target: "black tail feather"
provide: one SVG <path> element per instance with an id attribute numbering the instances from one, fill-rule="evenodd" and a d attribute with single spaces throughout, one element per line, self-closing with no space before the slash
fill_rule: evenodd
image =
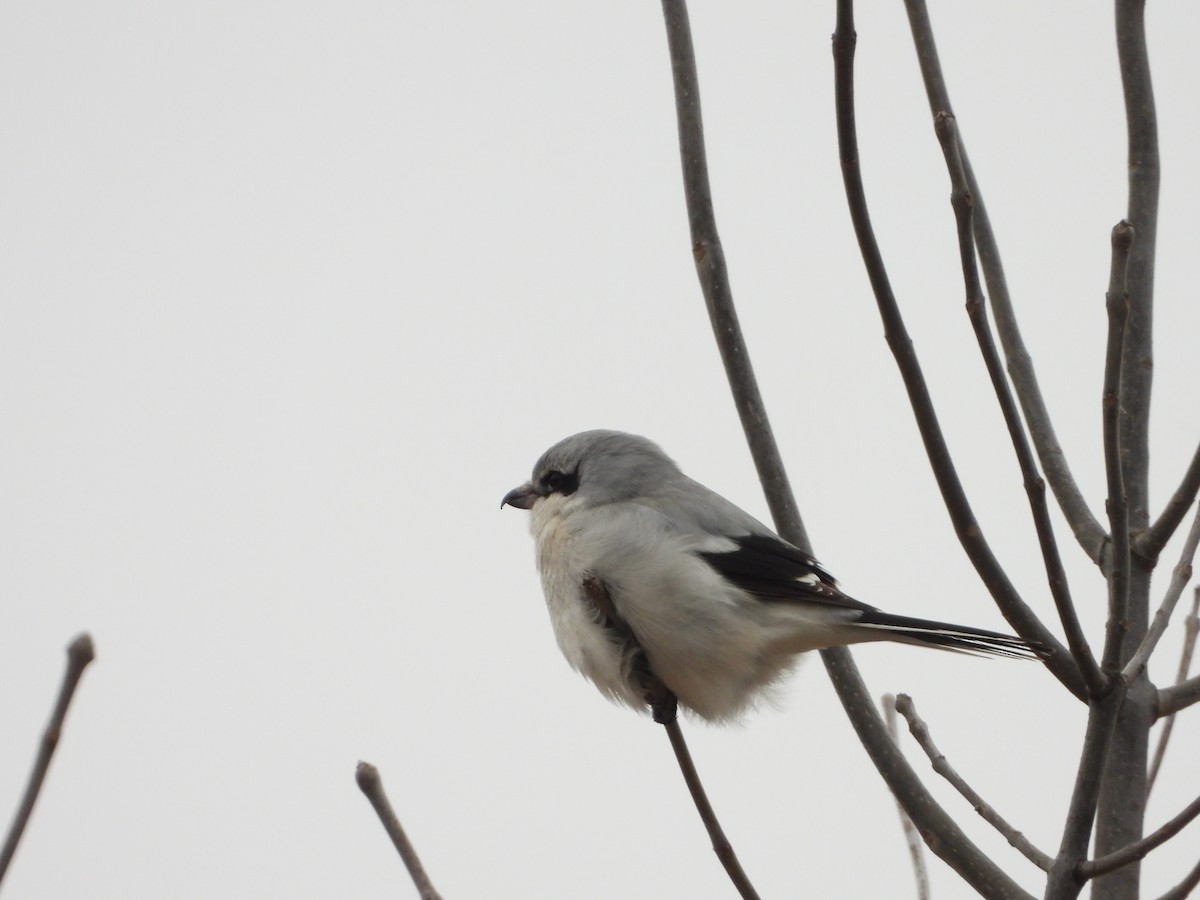
<path id="1" fill-rule="evenodd" d="M 995 655 L 1006 657 L 1031 659 L 1044 658 L 1048 651 L 1045 646 L 1014 636 L 986 630 L 931 620 L 889 614 L 878 610 L 869 610 L 854 624 L 890 632 L 889 639 L 963 652 Z"/>

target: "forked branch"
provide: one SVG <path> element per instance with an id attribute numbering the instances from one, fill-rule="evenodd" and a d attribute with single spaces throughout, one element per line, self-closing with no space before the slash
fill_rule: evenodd
<path id="1" fill-rule="evenodd" d="M 920 834 L 901 804 L 897 801 L 897 807 L 909 852 L 916 885 L 917 900 L 930 900 L 930 889 L 928 873 L 924 855 L 924 847 Z M 889 735 L 899 748 L 899 736 L 896 718 L 896 696 L 889 694 L 883 697 L 884 718 Z"/>
<path id="2" fill-rule="evenodd" d="M 889 343 L 902 377 L 934 476 L 962 547 L 1006 619 L 1023 638 L 1043 645 L 1050 650 L 1043 663 L 1076 697 L 1086 698 L 1085 683 L 1072 657 L 1024 602 L 992 551 L 974 515 L 942 433 L 921 368 L 894 295 L 870 219 L 860 168 L 856 131 L 853 84 L 853 59 L 855 42 L 849 1 L 838 3 L 839 27 L 834 37 L 836 110 L 839 150 L 847 202 L 858 243 Z"/>
<path id="3" fill-rule="evenodd" d="M 1028 898 L 1027 894 L 968 839 L 928 792 L 889 737 L 872 698 L 845 647 L 820 651 L 831 679 L 850 720 L 878 770 L 936 852 L 977 889 L 993 897 Z M 729 358 L 748 360 L 748 352 L 739 329 L 728 327 L 733 309 L 723 270 L 704 263 L 724 261 L 719 256 L 697 255 L 698 273 L 728 377 L 768 499 L 777 532 L 786 539 L 805 550 L 811 550 L 792 497 L 765 410 L 753 379 L 745 377 L 746 368 L 730 364 Z M 684 3 L 679 0 L 663 0 L 671 52 L 682 163 L 694 248 L 704 248 L 715 232 L 711 212 L 694 56 Z M 768 479 L 763 472 L 777 473 Z M 751 417 L 744 410 L 757 410 Z"/>
<path id="4" fill-rule="evenodd" d="M 1187 682 L 1200 628 L 1200 585 L 1193 592 L 1193 605 L 1189 614 L 1185 620 L 1185 632 L 1175 684 L 1176 689 Z M 1175 711 L 1163 713 L 1162 708 L 1164 704 L 1163 693 L 1161 690 L 1157 696 L 1156 717 L 1166 715 L 1148 773 L 1146 791 L 1148 797 L 1152 790 L 1164 759 L 1166 750 L 1172 734 L 1176 715 Z M 1196 679 L 1196 697 L 1200 700 L 1200 679 Z"/>
<path id="5" fill-rule="evenodd" d="M 1178 488 L 1173 494 L 1158 519 L 1145 531 L 1138 536 L 1134 543 L 1134 549 L 1137 554 L 1148 560 L 1156 560 L 1166 544 L 1174 534 L 1188 509 L 1195 501 L 1200 488 L 1200 446 L 1198 446 Z"/>
<path id="6" fill-rule="evenodd" d="M 926 724 L 919 716 L 909 695 L 900 694 L 896 699 L 895 708 L 906 719 L 911 733 L 928 757 L 934 770 L 951 784 L 972 806 L 979 815 L 996 829 L 1010 844 L 1042 871 L 1048 871 L 1052 862 L 1052 858 L 1032 844 L 1024 834 L 1010 824 L 963 779 L 936 746 Z"/>
<path id="7" fill-rule="evenodd" d="M 1093 514 L 1072 475 L 1040 390 L 1032 359 L 1023 341 L 1015 315 L 1000 254 L 982 193 L 975 176 L 960 132 L 956 137 L 967 186 L 973 199 L 974 236 L 1014 391 L 1021 405 L 1039 460 L 1061 509 L 1079 544 L 1094 562 L 1102 564 L 1107 540 L 1105 530 Z M 924 0 L 905 0 L 913 39 L 932 117 L 952 109 L 926 5 Z"/>
<path id="8" fill-rule="evenodd" d="M 955 119 L 947 110 L 935 114 L 935 130 L 944 155 L 952 187 L 952 205 L 955 212 L 968 315 L 1005 422 L 1025 486 L 1050 588 L 1071 652 L 1092 697 L 1106 691 L 1106 684 L 1083 632 L 1072 599 L 1045 498 L 1045 488 L 991 330 L 976 261 L 974 227 L 975 200 L 968 183 L 961 156 L 961 144 Z"/>
<path id="9" fill-rule="evenodd" d="M 1158 739 L 1158 749 L 1154 754 L 1154 762 L 1151 768 L 1151 785 L 1163 758 L 1175 714 L 1200 701 L 1200 675 L 1188 679 L 1188 672 L 1192 666 L 1192 655 L 1195 651 L 1196 641 L 1196 632 L 1200 632 L 1200 587 L 1196 587 L 1192 597 L 1192 611 L 1184 621 L 1183 651 L 1180 655 L 1180 669 L 1175 679 L 1175 684 L 1158 691 L 1157 702 L 1154 706 L 1154 714 L 1159 717 L 1169 716 L 1163 725 L 1163 732 Z"/>
<path id="10" fill-rule="evenodd" d="M 1177 834 L 1200 814 L 1200 796 L 1194 800 L 1178 814 L 1154 832 L 1136 842 L 1103 857 L 1082 863 L 1079 867 L 1080 878 L 1094 878 L 1112 871 L 1139 860 Z"/>
<path id="11" fill-rule="evenodd" d="M 1193 569 L 1193 562 L 1200 539 L 1200 509 L 1199 507 L 1181 551 L 1180 559 L 1173 571 L 1172 577 L 1160 606 L 1157 610 L 1142 642 L 1131 656 L 1122 673 L 1124 678 L 1131 680 L 1139 675 L 1166 629 L 1172 614 L 1185 587 L 1191 580 Z"/>

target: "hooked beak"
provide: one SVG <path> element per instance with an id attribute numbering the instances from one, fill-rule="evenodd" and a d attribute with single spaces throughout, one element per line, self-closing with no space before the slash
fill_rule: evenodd
<path id="1" fill-rule="evenodd" d="M 528 482 L 508 492 L 502 499 L 501 508 L 507 505 L 527 510 L 531 508 L 537 500 L 545 495 L 532 484 Z"/>

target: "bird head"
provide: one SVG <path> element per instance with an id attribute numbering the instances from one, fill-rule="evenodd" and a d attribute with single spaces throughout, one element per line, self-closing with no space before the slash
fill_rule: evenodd
<path id="1" fill-rule="evenodd" d="M 560 441 L 546 451 L 535 464 L 531 479 L 505 495 L 501 504 L 530 510 L 542 500 L 552 497 L 570 498 L 582 507 L 592 507 L 653 493 L 659 485 L 680 473 L 677 466 L 655 443 L 641 436 L 610 430 L 592 430 L 573 435 Z"/>

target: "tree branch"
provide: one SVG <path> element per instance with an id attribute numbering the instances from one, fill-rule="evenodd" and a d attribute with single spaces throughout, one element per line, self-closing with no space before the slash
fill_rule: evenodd
<path id="1" fill-rule="evenodd" d="M 357 765 L 355 774 L 357 785 L 370 802 L 406 867 L 421 900 L 441 900 L 441 896 L 433 886 L 414 848 L 404 831 L 386 795 L 378 769 L 370 763 L 361 761 Z"/>
<path id="2" fill-rule="evenodd" d="M 1178 814 L 1154 832 L 1138 841 L 1108 855 L 1089 861 L 1083 862 L 1079 867 L 1079 876 L 1086 879 L 1096 877 L 1115 870 L 1143 858 L 1156 848 L 1178 833 L 1200 814 L 1200 798 L 1199 796 Z"/>
<path id="3" fill-rule="evenodd" d="M 632 658 L 632 674 L 637 680 L 655 721 L 665 727 L 679 766 L 694 803 L 712 843 L 712 847 L 743 900 L 760 900 L 758 895 L 741 865 L 715 814 L 694 764 L 678 723 L 677 712 L 677 698 L 655 673 L 645 652 L 632 629 L 618 612 L 604 584 L 598 579 L 588 576 L 582 586 L 588 599 L 603 615 L 605 624 L 625 645 L 626 650 Z"/>
<path id="4" fill-rule="evenodd" d="M 1032 844 L 1024 834 L 1012 826 L 961 777 L 935 745 L 927 726 L 917 713 L 910 696 L 902 694 L 895 699 L 895 708 L 906 719 L 911 733 L 928 757 L 934 770 L 949 782 L 972 806 L 977 813 L 997 830 L 1010 844 L 1042 871 L 1048 871 L 1053 859 Z"/>
<path id="5" fill-rule="evenodd" d="M 930 888 L 927 869 L 924 856 L 922 839 L 911 819 L 897 799 L 897 807 L 907 846 L 909 850 L 916 886 L 917 900 L 930 900 Z M 883 697 L 882 704 L 887 732 L 899 748 L 899 737 L 896 719 L 896 696 L 888 694 Z"/>
<path id="6" fill-rule="evenodd" d="M 1154 617 L 1141 643 L 1129 660 L 1121 675 L 1127 680 L 1131 680 L 1139 675 L 1149 659 L 1166 628 L 1177 603 L 1186 585 L 1191 580 L 1193 568 L 1192 564 L 1200 539 L 1200 508 L 1199 506 L 1181 552 L 1179 561 L 1173 571 L 1172 577 L 1161 604 Z"/>
<path id="7" fill-rule="evenodd" d="M 1158 716 L 1172 715 L 1200 701 L 1200 674 L 1169 688 L 1162 689 L 1158 692 L 1157 711 Z"/>
<path id="8" fill-rule="evenodd" d="M 871 224 L 862 181 L 857 146 L 853 88 L 853 59 L 855 42 L 849 0 L 840 0 L 838 7 L 840 24 L 834 38 L 836 107 L 840 159 L 849 209 L 859 246 L 885 329 L 886 338 L 898 365 L 933 472 L 961 545 L 1005 618 L 1023 638 L 1043 645 L 1050 651 L 1044 659 L 1045 666 L 1077 697 L 1086 698 L 1086 689 L 1078 669 L 1070 655 L 1026 605 L 993 554 L 971 509 L 951 458 L 918 361 L 894 295 Z"/>
<path id="9" fill-rule="evenodd" d="M 684 187 L 695 265 L 716 341 L 734 397 L 735 404 L 773 519 L 793 524 L 790 541 L 806 553 L 812 551 L 767 415 L 733 302 L 723 249 L 717 230 L 707 167 L 698 77 L 687 9 L 685 0 L 662 0 L 673 78 Z"/>
<path id="10" fill-rule="evenodd" d="M 1200 862 L 1198 862 L 1194 868 L 1186 875 L 1182 882 L 1166 892 L 1157 900 L 1183 900 L 1190 895 L 1193 889 L 1200 885 Z"/>
<path id="11" fill-rule="evenodd" d="M 2 882 L 26 827 L 48 771 L 52 758 L 60 740 L 66 715 L 84 670 L 95 659 L 94 646 L 90 635 L 84 633 L 75 638 L 67 647 L 67 663 L 60 689 L 49 721 L 42 735 L 37 756 L 21 801 L 16 812 L 3 846 L 0 850 L 0 882 Z"/>
<path id="12" fill-rule="evenodd" d="M 1129 627 L 1128 621 L 1131 559 L 1129 516 L 1125 485 L 1124 462 L 1120 445 L 1122 408 L 1122 374 L 1129 300 L 1126 284 L 1129 259 L 1135 235 L 1131 226 L 1124 220 L 1113 228 L 1111 238 L 1112 251 L 1109 285 L 1106 300 L 1109 321 L 1102 404 L 1103 441 L 1108 493 L 1107 507 L 1113 544 L 1111 569 L 1108 575 L 1109 597 L 1109 618 L 1102 664 L 1106 673 L 1115 672 L 1121 665 L 1124 639 Z"/>
<path id="13" fill-rule="evenodd" d="M 892 740 L 847 649 L 838 647 L 820 651 L 831 680 L 864 747 L 890 789 L 912 820 L 929 848 L 955 871 L 980 895 L 997 900 L 1027 900 L 1032 897 L 1012 880 L 1007 873 L 978 848 L 933 797 Z"/>
<path id="14" fill-rule="evenodd" d="M 1131 526 L 1137 531 L 1148 526 L 1148 433 L 1153 366 L 1152 347 L 1152 316 L 1160 173 L 1157 122 L 1144 20 L 1145 0 L 1115 0 L 1115 20 L 1118 56 L 1126 114 L 1128 157 L 1128 205 L 1126 219 L 1136 231 L 1137 239 L 1129 258 L 1127 284 L 1129 299 L 1128 320 L 1125 327 L 1125 361 L 1121 375 L 1121 449 L 1125 457 L 1126 490 L 1129 496 Z"/>
<path id="15" fill-rule="evenodd" d="M 1153 370 L 1152 325 L 1160 174 L 1157 125 L 1144 18 L 1145 0 L 1115 0 L 1115 35 L 1125 111 L 1128 154 L 1128 204 L 1125 217 L 1137 234 L 1129 257 L 1126 284 L 1129 300 L 1124 332 L 1118 421 L 1121 462 L 1130 533 L 1135 534 L 1149 526 L 1149 424 Z M 1143 835 L 1154 691 L 1145 673 L 1129 684 L 1110 747 L 1097 814 L 1094 854 L 1101 857 L 1136 841 Z M 1107 651 L 1103 656 L 1123 664 L 1125 654 L 1144 639 L 1150 618 L 1150 561 L 1137 557 L 1132 558 L 1127 603 L 1119 620 L 1109 626 L 1129 628 L 1119 655 Z M 1134 863 L 1093 881 L 1092 900 L 1121 900 L 1138 895 L 1141 865 Z M 1116 646 L 1116 636 L 1112 635 L 1106 651 Z M 1118 565 L 1115 543 L 1113 567 Z"/>
<path id="16" fill-rule="evenodd" d="M 1071 597 L 1066 574 L 1058 549 L 1045 498 L 1045 485 L 1039 473 L 989 325 L 986 306 L 975 258 L 974 219 L 974 197 L 969 188 L 960 153 L 961 143 L 954 117 L 948 110 L 935 114 L 935 130 L 944 155 L 952 186 L 952 205 L 955 212 L 968 315 L 1006 424 L 1023 479 L 1050 589 L 1074 659 L 1091 696 L 1096 696 L 1106 691 L 1106 684 L 1083 632 Z"/>
<path id="17" fill-rule="evenodd" d="M 1175 681 L 1177 687 L 1185 683 L 1190 669 L 1200 627 L 1200 585 L 1194 589 L 1192 610 L 1185 620 L 1185 632 L 1180 661 Z M 1146 794 L 1150 794 L 1157 779 L 1173 729 L 1176 713 L 1171 712 L 1166 715 L 1147 778 Z M 1162 691 L 1156 699 L 1156 709 L 1162 706 Z"/>
<path id="18" fill-rule="evenodd" d="M 1158 519 L 1135 539 L 1133 548 L 1136 553 L 1146 559 L 1156 561 L 1163 548 L 1174 534 L 1187 510 L 1195 501 L 1200 488 L 1200 445 L 1198 445 L 1190 464 L 1184 475 L 1179 488 L 1175 491 Z"/>
<path id="19" fill-rule="evenodd" d="M 1042 396 L 1030 354 L 1024 344 L 1014 312 L 999 250 L 983 198 L 960 133 L 957 141 L 968 188 L 974 200 L 974 236 L 1013 387 L 1020 403 L 1040 462 L 1061 509 L 1079 544 L 1094 562 L 1101 564 L 1108 537 L 1091 511 L 1071 473 Z M 925 1 L 904 0 L 932 116 L 952 110 Z"/>
<path id="20" fill-rule="evenodd" d="M 709 835 L 714 850 L 741 897 L 747 900 L 758 900 L 759 896 L 748 879 L 723 831 L 709 802 L 683 737 L 677 718 L 663 724 L 666 729 L 679 766 L 697 809 Z"/>
<path id="21" fill-rule="evenodd" d="M 894 794 L 898 797 L 931 848 L 985 896 L 1000 898 L 1026 898 L 1030 897 L 967 838 L 948 815 L 938 806 L 890 739 L 849 652 L 844 647 L 820 651 L 829 675 L 850 720 L 869 755 Z M 711 209 L 704 169 L 703 136 L 699 118 L 694 58 L 687 32 L 686 11 L 682 4 L 663 1 L 669 36 L 674 34 L 672 52 L 685 187 L 695 247 L 702 217 L 692 214 L 696 209 Z M 770 437 L 770 425 L 753 380 L 741 377 L 742 369 L 726 363 L 726 371 L 738 410 L 757 403 L 758 416 L 743 418 L 751 448 L 779 535 L 807 552 L 812 552 L 785 476 L 764 478 L 763 471 L 784 472 L 774 439 L 760 439 L 759 431 Z M 739 330 L 721 327 L 732 314 L 732 299 L 706 276 L 714 269 L 701 270 L 701 284 L 719 345 L 735 360 L 749 358 Z"/>
<path id="22" fill-rule="evenodd" d="M 1125 692 L 1125 684 L 1117 679 L 1112 690 L 1104 697 L 1092 700 L 1079 764 L 1059 850 L 1049 870 L 1045 900 L 1070 900 L 1078 895 L 1084 883 L 1077 870 L 1086 857 L 1087 848 L 1095 818 L 1107 754 Z"/>

